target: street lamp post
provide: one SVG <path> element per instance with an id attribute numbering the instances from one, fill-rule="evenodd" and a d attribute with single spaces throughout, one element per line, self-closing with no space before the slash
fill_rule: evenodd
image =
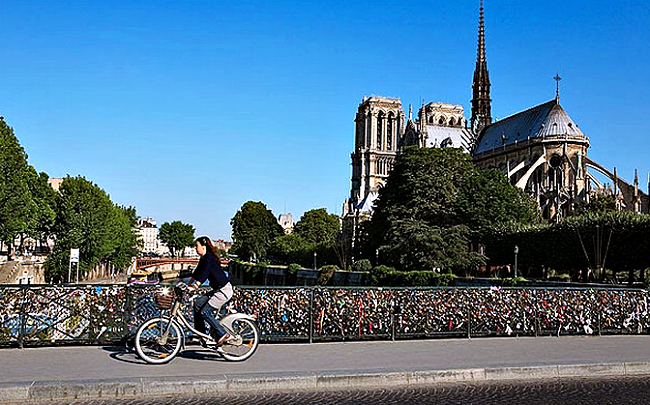
<path id="1" fill-rule="evenodd" d="M 514 278 L 516 278 L 518 277 L 517 264 L 517 257 L 519 250 L 518 246 L 516 245 L 515 244 L 514 251 Z"/>
<path id="2" fill-rule="evenodd" d="M 315 252 L 313 253 L 314 259 L 314 270 L 318 269 L 317 268 L 317 252 Z"/>
<path id="3" fill-rule="evenodd" d="M 377 247 L 376 252 L 376 264 L 374 265 L 378 266 L 379 264 L 379 250 Z"/>

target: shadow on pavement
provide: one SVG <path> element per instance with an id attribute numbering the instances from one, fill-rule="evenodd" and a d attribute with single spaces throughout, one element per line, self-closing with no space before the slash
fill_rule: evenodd
<path id="1" fill-rule="evenodd" d="M 150 364 L 141 359 L 133 348 L 126 346 L 103 346 L 102 350 L 110 353 L 108 356 L 115 360 L 127 363 L 142 365 Z M 191 347 L 183 349 L 178 355 L 179 358 L 194 360 L 211 361 L 219 361 L 224 362 L 225 360 L 222 356 L 213 350 L 195 346 L 191 346 Z"/>
<path id="2" fill-rule="evenodd" d="M 138 357 L 137 353 L 131 348 L 127 346 L 103 346 L 102 350 L 110 352 L 109 357 L 115 360 L 127 363 L 142 365 L 149 364 L 144 361 Z"/>
<path id="3" fill-rule="evenodd" d="M 220 354 L 210 349 L 198 348 L 196 349 L 187 349 L 179 353 L 179 357 L 182 357 L 187 359 L 198 360 L 221 361 L 226 361 Z"/>

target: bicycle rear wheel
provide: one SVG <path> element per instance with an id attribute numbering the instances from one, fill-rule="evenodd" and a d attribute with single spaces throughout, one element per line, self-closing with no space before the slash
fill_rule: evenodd
<path id="1" fill-rule="evenodd" d="M 138 329 L 135 338 L 135 347 L 138 354 L 142 359 L 149 363 L 156 364 L 163 364 L 172 360 L 181 350 L 183 343 L 183 335 L 182 330 L 177 323 L 164 318 L 152 318 L 141 325 Z M 167 329 L 169 330 L 166 338 L 163 337 Z"/>
<path id="2" fill-rule="evenodd" d="M 233 339 L 221 346 L 219 351 L 226 360 L 233 361 L 244 361 L 253 355 L 259 344 L 260 334 L 257 325 L 251 320 L 244 318 L 234 319 L 231 328 L 236 335 Z"/>

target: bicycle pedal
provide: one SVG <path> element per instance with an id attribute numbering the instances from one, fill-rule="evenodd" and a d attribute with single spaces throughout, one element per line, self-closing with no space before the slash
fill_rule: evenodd
<path id="1" fill-rule="evenodd" d="M 202 347 L 205 348 L 212 348 L 215 346 L 215 342 L 212 340 L 208 340 L 201 338 L 199 342 Z"/>

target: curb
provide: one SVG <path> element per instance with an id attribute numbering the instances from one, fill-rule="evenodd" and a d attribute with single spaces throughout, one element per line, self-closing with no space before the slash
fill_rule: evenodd
<path id="1" fill-rule="evenodd" d="M 384 373 L 374 372 L 370 373 L 286 374 L 238 375 L 198 376 L 192 381 L 180 381 L 172 377 L 98 380 L 42 381 L 15 383 L 0 383 L 0 403 L 76 399 L 111 399 L 173 395 L 189 395 L 275 391 L 320 390 L 412 386 L 445 383 L 574 377 L 625 376 L 650 374 L 650 362 L 639 362 L 635 363 L 614 363 L 523 367 L 489 368 L 419 371 L 388 371 Z"/>

